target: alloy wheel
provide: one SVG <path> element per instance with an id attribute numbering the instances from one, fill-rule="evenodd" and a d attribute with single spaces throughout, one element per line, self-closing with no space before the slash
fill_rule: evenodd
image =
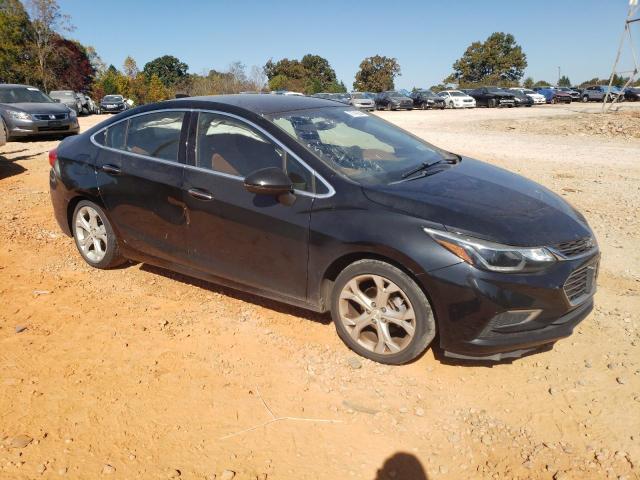
<path id="1" fill-rule="evenodd" d="M 415 335 L 416 323 L 416 315 L 413 307 L 407 296 L 400 287 L 388 279 L 378 275 L 370 274 L 355 276 L 345 285 L 340 294 L 339 301 L 339 317 L 348 334 L 357 343 L 373 353 L 385 355 L 397 354 L 407 348 Z"/>
<path id="2" fill-rule="evenodd" d="M 106 227 L 98 211 L 89 206 L 83 206 L 77 213 L 75 221 L 75 225 L 76 239 L 79 247 L 85 257 L 93 263 L 98 263 L 106 256 L 108 241 Z"/>

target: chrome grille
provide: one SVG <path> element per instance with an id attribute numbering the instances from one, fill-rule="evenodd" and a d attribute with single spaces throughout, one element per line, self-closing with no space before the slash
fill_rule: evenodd
<path id="1" fill-rule="evenodd" d="M 67 114 L 65 113 L 58 113 L 54 114 L 34 114 L 33 117 L 38 120 L 63 120 L 67 118 Z"/>
<path id="2" fill-rule="evenodd" d="M 594 248 L 594 243 L 592 237 L 585 237 L 577 240 L 559 243 L 552 248 L 561 254 L 566 257 L 573 257 L 589 251 Z"/>
<path id="3" fill-rule="evenodd" d="M 597 271 L 597 263 L 590 263 L 579 268 L 572 272 L 565 282 L 563 289 L 568 300 L 572 305 L 576 305 L 595 292 Z"/>

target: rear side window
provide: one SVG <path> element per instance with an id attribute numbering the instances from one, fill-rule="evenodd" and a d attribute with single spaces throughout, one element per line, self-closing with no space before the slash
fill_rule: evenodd
<path id="1" fill-rule="evenodd" d="M 172 161 L 178 161 L 178 156 L 182 126 L 185 113 L 169 111 L 145 114 L 130 119 L 126 140 L 125 150 L 132 153 Z"/>

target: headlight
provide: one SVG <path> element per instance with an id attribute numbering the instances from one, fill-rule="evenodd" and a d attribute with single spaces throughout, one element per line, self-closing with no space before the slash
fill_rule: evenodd
<path id="1" fill-rule="evenodd" d="M 71 109 L 70 109 L 69 113 L 69 117 L 72 118 L 72 119 L 77 117 L 77 112 L 75 110 Z"/>
<path id="2" fill-rule="evenodd" d="M 545 248 L 539 247 L 519 247 L 497 244 L 458 233 L 447 232 L 425 228 L 424 231 L 428 234 L 439 244 L 466 262 L 478 268 L 500 272 L 526 272 L 542 270 L 556 261 L 556 257 Z"/>
<path id="3" fill-rule="evenodd" d="M 32 118 L 30 114 L 21 111 L 7 110 L 7 112 L 11 118 L 18 120 L 31 120 Z"/>

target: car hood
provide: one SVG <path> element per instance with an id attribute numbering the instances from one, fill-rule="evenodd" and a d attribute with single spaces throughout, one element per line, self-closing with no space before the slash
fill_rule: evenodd
<path id="1" fill-rule="evenodd" d="M 445 226 L 448 230 L 464 232 L 477 237 L 504 244 L 519 246 L 544 246 L 581 238 L 591 235 L 591 231 L 583 216 L 559 196 L 546 188 L 523 177 L 473 159 L 464 158 L 459 164 L 429 176 L 396 184 L 375 187 L 363 186 L 364 194 L 372 201 L 382 205 Z"/>
<path id="2" fill-rule="evenodd" d="M 29 102 L 25 103 L 17 103 L 5 104 L 9 109 L 20 110 L 29 113 L 65 113 L 69 112 L 69 108 L 65 104 L 57 103 L 36 103 Z"/>

